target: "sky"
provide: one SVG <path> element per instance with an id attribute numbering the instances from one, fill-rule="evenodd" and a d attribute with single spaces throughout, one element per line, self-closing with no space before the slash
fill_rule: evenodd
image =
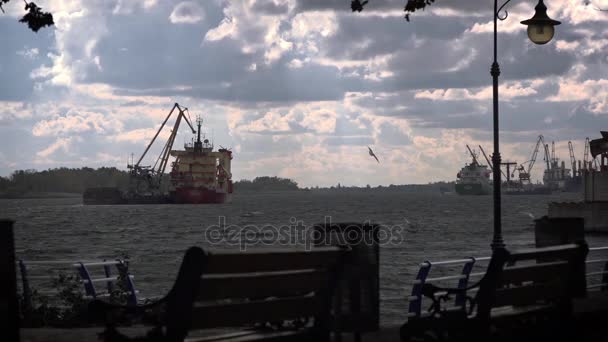
<path id="1" fill-rule="evenodd" d="M 351 13 L 349 0 L 209 0 L 187 1 L 151 0 L 37 0 L 36 4 L 53 13 L 56 25 L 34 33 L 17 20 L 24 12 L 22 3 L 14 0 L 4 6 L 6 13 L 0 15 L 0 176 L 6 176 L 18 169 L 114 166 L 124 170 L 132 152 L 137 159 L 176 102 L 188 108 L 192 119 L 202 116 L 205 134 L 217 146 L 232 148 L 234 155 L 232 174 L 235 180 L 269 175 L 292 178 L 302 186 L 411 184 L 455 180 L 458 170 L 471 160 L 465 145 L 492 153 L 491 27 L 492 0 L 438 0 L 424 11 L 413 14 L 409 23 L 403 19 L 404 0 L 371 0 L 362 13 Z M 555 141 L 557 156 L 569 164 L 568 141 L 572 140 L 576 159 L 583 159 L 584 137 L 599 138 L 599 131 L 608 129 L 608 12 L 599 12 L 596 7 L 608 8 L 608 0 L 546 0 L 549 16 L 562 22 L 550 44 L 539 46 L 530 42 L 520 21 L 532 17 L 536 1 L 514 0 L 507 6 L 508 18 L 499 23 L 500 103 L 500 137 L 503 160 L 527 163 L 540 133 L 547 142 Z M 144 162 L 152 163 L 170 133 L 166 128 Z M 175 142 L 178 148 L 193 137 L 184 124 Z M 532 177 L 540 180 L 544 164 L 540 153 Z M 375 151 L 380 163 L 368 155 L 367 145 Z"/>

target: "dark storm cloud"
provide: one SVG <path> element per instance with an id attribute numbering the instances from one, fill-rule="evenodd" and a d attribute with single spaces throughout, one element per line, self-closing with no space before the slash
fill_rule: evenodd
<path id="1" fill-rule="evenodd" d="M 442 18 L 434 17 L 421 18 L 415 25 L 404 23 L 403 19 L 398 17 L 359 17 L 348 15 L 337 15 L 339 29 L 337 33 L 323 42 L 324 52 L 328 57 L 343 59 L 366 60 L 373 57 L 391 53 L 401 50 L 415 53 L 415 44 L 414 39 L 437 39 L 443 44 L 460 36 L 471 23 L 461 18 L 451 17 Z M 437 20 L 442 20 L 442 25 L 437 25 Z"/>
<path id="2" fill-rule="evenodd" d="M 109 35 L 102 37 L 92 53 L 100 56 L 101 68 L 91 64 L 86 71 L 85 82 L 110 84 L 118 89 L 114 93 L 121 95 L 181 95 L 214 100 L 243 102 L 272 101 L 284 102 L 295 101 L 340 100 L 344 93 L 337 67 L 307 64 L 300 68 L 288 68 L 286 63 L 297 55 L 287 54 L 280 60 L 266 67 L 263 52 L 244 53 L 242 43 L 229 38 L 216 41 L 201 41 L 205 33 L 216 26 L 222 17 L 210 18 L 199 25 L 173 25 L 159 15 L 157 20 L 119 16 L 110 18 L 110 26 L 119 31 L 124 30 L 129 31 L 129 35 Z M 245 35 L 247 41 L 263 40 L 263 31 L 250 30 Z M 158 25 L 164 25 L 164 29 L 158 29 Z M 149 35 L 152 31 L 160 34 Z M 255 70 L 250 69 L 255 64 Z"/>
<path id="3" fill-rule="evenodd" d="M 395 72 L 395 76 L 385 81 L 384 85 L 388 91 L 408 89 L 459 88 L 479 87 L 488 85 L 490 78 L 489 71 L 492 58 L 490 46 L 491 38 L 490 34 L 473 34 L 458 42 L 457 48 L 436 40 L 427 40 L 416 50 L 401 51 L 393 56 L 389 63 L 389 70 Z M 500 48 L 502 52 L 499 62 L 501 69 L 501 80 L 522 80 L 534 78 L 546 78 L 552 76 L 560 76 L 569 71 L 577 60 L 572 52 L 556 50 L 555 45 L 539 46 L 533 46 L 518 34 L 505 34 L 500 37 Z"/>
<path id="4" fill-rule="evenodd" d="M 370 109 L 375 115 L 408 119 L 415 126 L 441 128 L 480 128 L 484 127 L 485 113 L 484 107 L 471 100 L 448 100 L 414 99 L 413 94 L 402 94 L 379 99 L 363 98 L 356 100 L 356 104 Z"/>
<path id="5" fill-rule="evenodd" d="M 254 72 L 243 70 L 238 78 L 236 77 L 223 85 L 219 82 L 212 83 L 208 80 L 202 80 L 195 82 L 181 84 L 203 84 L 184 88 L 175 88 L 179 84 L 176 79 L 174 84 L 164 84 L 169 88 L 146 89 L 134 90 L 130 88 L 117 89 L 115 93 L 121 95 L 191 96 L 197 98 L 236 102 L 284 102 L 341 100 L 344 95 L 344 89 L 339 79 L 338 70 L 333 67 L 317 65 L 311 65 L 296 69 L 290 69 L 283 63 L 275 63 L 270 68 L 258 70 Z"/>
<path id="6" fill-rule="evenodd" d="M 46 56 L 52 46 L 54 37 L 54 31 L 50 29 L 42 31 L 37 34 L 28 29 L 27 26 L 20 23 L 12 17 L 0 13 L 0 31 L 3 37 L 0 49 L 0 94 L 0 100 L 20 101 L 28 99 L 32 94 L 34 86 L 34 80 L 31 79 L 30 75 L 33 70 L 45 64 L 49 64 L 50 59 Z M 33 54 L 32 49 L 37 49 L 37 53 Z"/>

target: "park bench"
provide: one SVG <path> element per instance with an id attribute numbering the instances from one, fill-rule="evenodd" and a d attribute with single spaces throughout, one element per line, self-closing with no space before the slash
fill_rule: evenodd
<path id="1" fill-rule="evenodd" d="M 129 314 L 140 317 L 147 310 L 163 306 L 150 336 L 165 341 L 183 341 L 192 330 L 206 330 L 208 335 L 210 329 L 236 327 L 233 331 L 222 335 L 193 339 L 199 341 L 235 340 L 242 341 L 267 340 L 295 340 L 328 341 L 330 337 L 332 300 L 343 260 L 349 249 L 334 247 L 318 247 L 309 251 L 266 249 L 244 252 L 206 252 L 197 247 L 191 247 L 185 254 L 173 287 L 165 297 L 154 303 L 135 306 L 119 306 L 100 301 L 93 301 L 88 308 L 94 319 L 103 319 L 106 323 L 105 340 L 117 340 L 120 335 L 114 327 L 113 317 Z"/>
<path id="2" fill-rule="evenodd" d="M 465 288 L 443 288 L 427 283 L 423 285 L 422 294 L 432 300 L 430 315 L 413 316 L 401 327 L 401 340 L 406 341 L 418 339 L 480 340 L 501 338 L 517 340 L 527 337 L 532 341 L 539 337 L 529 329 L 536 328 L 535 332 L 552 332 L 552 337 L 565 338 L 570 333 L 573 299 L 586 296 L 585 260 L 588 250 L 587 244 L 581 243 L 525 250 L 514 252 L 499 248 L 494 251 L 485 274 L 478 282 Z M 465 305 L 448 309 L 442 306 L 451 301 L 453 296 L 463 296 L 467 299 Z M 542 330 L 538 327 L 552 328 Z"/>

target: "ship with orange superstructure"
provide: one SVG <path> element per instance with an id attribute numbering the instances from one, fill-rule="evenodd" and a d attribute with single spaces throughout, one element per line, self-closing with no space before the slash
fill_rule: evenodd
<path id="1" fill-rule="evenodd" d="M 125 190 L 113 187 L 107 188 L 88 188 L 83 194 L 83 204 L 163 204 L 167 203 L 186 204 L 221 203 L 230 202 L 233 189 L 231 169 L 232 151 L 223 147 L 215 152 L 213 144 L 201 134 L 202 118 L 197 120 L 197 130 L 195 130 L 189 118 L 188 109 L 176 103 L 169 113 L 137 162 L 128 163 L 129 175 L 129 188 Z M 178 114 L 168 139 L 153 166 L 146 166 L 141 163 L 172 115 L 176 110 Z M 184 120 L 197 138 L 190 143 L 186 143 L 183 150 L 174 150 L 173 147 L 181 121 Z M 174 157 L 169 174 L 165 173 L 170 157 Z"/>
<path id="2" fill-rule="evenodd" d="M 201 140 L 201 127 L 202 121 L 199 117 L 197 121 L 197 140 L 184 145 L 184 150 L 171 150 L 170 155 L 175 157 L 170 174 L 171 187 L 169 193 L 171 202 L 180 204 L 185 203 L 193 204 L 206 203 L 221 203 L 230 202 L 233 189 L 231 170 L 232 151 L 222 147 L 217 151 L 213 151 L 214 145 L 207 139 Z"/>

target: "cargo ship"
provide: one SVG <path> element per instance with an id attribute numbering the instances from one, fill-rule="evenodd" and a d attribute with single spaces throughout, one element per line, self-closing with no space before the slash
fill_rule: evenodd
<path id="1" fill-rule="evenodd" d="M 202 119 L 198 118 L 196 131 L 187 116 L 188 109 L 176 103 L 143 153 L 136 163 L 132 162 L 127 165 L 129 172 L 129 184 L 128 189 L 124 190 L 116 188 L 88 188 L 83 194 L 83 203 L 96 205 L 103 204 L 163 204 L 167 203 L 184 204 L 225 203 L 230 202 L 233 189 L 231 169 L 232 151 L 222 147 L 215 152 L 213 143 L 204 137 L 201 130 Z M 143 166 L 141 162 L 167 122 L 177 108 L 178 115 L 168 140 L 153 166 Z M 176 150 L 172 149 L 180 124 L 182 120 L 186 122 L 197 139 L 190 143 L 186 143 L 183 150 Z M 169 174 L 165 173 L 170 157 L 174 157 Z"/>
<path id="2" fill-rule="evenodd" d="M 457 180 L 455 186 L 456 193 L 463 195 L 486 195 L 490 194 L 492 187 L 490 181 L 490 176 L 491 172 L 487 166 L 479 163 L 476 155 L 472 152 L 468 146 L 467 147 L 472 157 L 472 162 L 464 166 L 457 175 Z"/>
<path id="3" fill-rule="evenodd" d="M 184 145 L 184 150 L 172 150 L 170 155 L 176 158 L 172 165 L 170 176 L 171 188 L 169 194 L 172 203 L 183 204 L 220 203 L 230 202 L 233 189 L 231 170 L 232 151 L 222 147 L 217 151 L 213 151 L 213 144 L 207 139 L 201 140 L 201 119 L 197 121 L 198 126 L 197 141 Z"/>

